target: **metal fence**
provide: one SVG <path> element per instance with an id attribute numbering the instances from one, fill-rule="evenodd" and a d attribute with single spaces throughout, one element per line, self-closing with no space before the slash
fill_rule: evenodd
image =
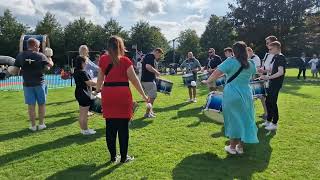
<path id="1" fill-rule="evenodd" d="M 45 76 L 45 81 L 49 89 L 61 88 L 70 87 L 74 84 L 74 80 L 72 79 L 62 79 L 60 75 L 48 74 L 46 75 Z M 18 91 L 23 90 L 23 80 L 22 76 L 12 76 L 4 80 L 0 80 L 0 91 Z"/>

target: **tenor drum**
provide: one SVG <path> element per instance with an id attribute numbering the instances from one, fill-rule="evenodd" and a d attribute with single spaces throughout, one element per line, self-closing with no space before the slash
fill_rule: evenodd
<path id="1" fill-rule="evenodd" d="M 224 86 L 226 83 L 226 76 L 222 76 L 215 81 L 217 82 L 215 82 L 217 87 L 222 86 Z"/>
<path id="2" fill-rule="evenodd" d="M 173 83 L 170 81 L 162 79 L 157 79 L 156 83 L 157 87 L 157 91 L 162 93 L 170 95 L 171 91 L 172 91 Z"/>
<path id="3" fill-rule="evenodd" d="M 215 91 L 209 93 L 205 107 L 203 111 L 205 116 L 206 116 L 211 119 L 219 123 L 224 123 L 224 120 L 222 112 L 222 107 L 223 93 Z"/>
<path id="4" fill-rule="evenodd" d="M 186 74 L 182 76 L 183 81 L 184 85 L 189 86 L 191 86 L 191 82 L 194 81 L 195 81 L 194 75 L 191 73 L 190 74 Z"/>
<path id="5" fill-rule="evenodd" d="M 250 86 L 252 90 L 253 97 L 257 98 L 256 97 L 266 96 L 267 92 L 266 91 L 266 82 L 264 81 L 252 81 L 254 82 L 250 82 Z"/>
<path id="6" fill-rule="evenodd" d="M 199 74 L 198 77 L 198 81 L 201 82 L 208 79 L 209 78 L 209 74 L 207 73 L 201 73 L 203 74 Z"/>

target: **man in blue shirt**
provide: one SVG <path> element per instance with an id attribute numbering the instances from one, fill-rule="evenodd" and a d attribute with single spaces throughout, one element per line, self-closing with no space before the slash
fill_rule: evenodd
<path id="1" fill-rule="evenodd" d="M 197 72 L 200 71 L 201 71 L 201 65 L 199 61 L 194 57 L 192 52 L 188 52 L 188 59 L 185 60 L 180 66 L 181 70 L 185 69 L 187 74 L 192 74 L 193 76 L 194 82 L 195 84 L 197 80 Z M 188 85 L 189 95 L 189 102 L 197 102 L 196 95 L 196 84 L 195 85 L 191 84 L 192 85 Z"/>

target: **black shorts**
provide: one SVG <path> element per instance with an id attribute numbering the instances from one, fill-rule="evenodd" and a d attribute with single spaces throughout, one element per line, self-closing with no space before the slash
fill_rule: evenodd
<path id="1" fill-rule="evenodd" d="M 79 106 L 85 107 L 90 106 L 93 104 L 93 100 L 89 99 L 91 98 L 89 97 L 83 93 L 83 94 L 81 93 L 77 94 L 76 92 L 75 97 L 78 102 Z"/>

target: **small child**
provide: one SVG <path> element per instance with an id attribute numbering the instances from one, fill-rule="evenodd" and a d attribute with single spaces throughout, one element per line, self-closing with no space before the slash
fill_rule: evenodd
<path id="1" fill-rule="evenodd" d="M 313 59 L 312 59 L 307 63 L 311 64 L 311 72 L 314 79 L 314 77 L 318 78 L 318 71 L 317 66 L 319 62 L 319 59 L 318 59 L 316 54 L 314 54 L 313 57 Z"/>

